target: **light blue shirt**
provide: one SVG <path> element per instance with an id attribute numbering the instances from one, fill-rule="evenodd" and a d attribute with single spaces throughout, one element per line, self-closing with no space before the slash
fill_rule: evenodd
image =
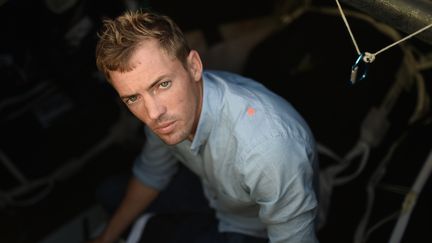
<path id="1" fill-rule="evenodd" d="M 192 142 L 187 140 L 173 146 L 168 146 L 147 129 L 146 133 L 148 140 L 141 154 L 136 161 L 133 170 L 136 177 L 146 185 L 162 190 L 169 182 L 177 167 L 177 161 L 181 161 L 201 178 L 205 193 L 219 220 L 219 231 L 237 232 L 260 237 L 268 237 L 272 243 L 284 243 L 317 242 L 314 224 L 317 212 L 317 200 L 314 189 L 317 173 L 317 156 L 313 137 L 306 123 L 289 103 L 257 82 L 232 73 L 216 71 L 204 71 L 203 76 L 203 105 L 196 133 Z"/>

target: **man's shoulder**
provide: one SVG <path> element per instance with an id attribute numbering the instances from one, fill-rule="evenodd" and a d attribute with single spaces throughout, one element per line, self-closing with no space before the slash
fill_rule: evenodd
<path id="1" fill-rule="evenodd" d="M 216 78 L 214 77 L 221 78 L 227 78 L 227 79 L 239 77 L 244 77 L 239 74 L 232 72 L 223 70 L 209 69 L 205 69 L 203 72 L 204 76 L 207 76 L 211 78 Z"/>
<path id="2" fill-rule="evenodd" d="M 203 73 L 204 80 L 205 82 L 209 82 L 216 83 L 220 85 L 225 84 L 231 87 L 231 88 L 240 87 L 260 88 L 260 89 L 265 87 L 262 84 L 255 80 L 249 77 L 244 76 L 240 74 L 228 71 L 218 70 L 205 70 Z"/>
<path id="3" fill-rule="evenodd" d="M 216 130 L 224 134 L 228 133 L 219 129 L 229 130 L 229 137 L 235 140 L 239 150 L 246 151 L 260 144 L 265 147 L 267 142 L 279 136 L 278 141 L 297 139 L 310 141 L 312 136 L 307 124 L 302 117 L 288 101 L 272 92 L 263 85 L 252 79 L 233 73 L 222 71 L 212 71 L 204 73 L 207 77 L 215 82 L 221 82 L 220 87 L 218 91 L 222 93 L 222 107 L 218 116 L 219 125 Z"/>

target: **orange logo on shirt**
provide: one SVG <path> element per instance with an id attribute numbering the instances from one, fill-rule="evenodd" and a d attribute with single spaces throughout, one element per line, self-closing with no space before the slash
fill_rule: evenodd
<path id="1" fill-rule="evenodd" d="M 253 116 L 256 112 L 256 110 L 254 108 L 250 107 L 247 109 L 247 112 L 248 116 Z"/>

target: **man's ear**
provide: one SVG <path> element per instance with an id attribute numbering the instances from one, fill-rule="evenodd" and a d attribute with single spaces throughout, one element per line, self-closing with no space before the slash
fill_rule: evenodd
<path id="1" fill-rule="evenodd" d="M 202 62 L 200 56 L 198 52 L 194 50 L 191 50 L 189 54 L 187 59 L 188 63 L 189 70 L 191 73 L 191 74 L 195 81 L 200 81 L 202 76 L 203 68 Z"/>

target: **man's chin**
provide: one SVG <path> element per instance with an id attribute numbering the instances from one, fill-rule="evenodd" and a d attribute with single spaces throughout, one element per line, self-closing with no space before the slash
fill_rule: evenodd
<path id="1" fill-rule="evenodd" d="M 158 134 L 159 137 L 165 144 L 170 145 L 175 145 L 180 143 L 186 139 L 186 138 L 181 137 L 174 133 L 175 134 L 168 134 L 160 135 Z"/>

